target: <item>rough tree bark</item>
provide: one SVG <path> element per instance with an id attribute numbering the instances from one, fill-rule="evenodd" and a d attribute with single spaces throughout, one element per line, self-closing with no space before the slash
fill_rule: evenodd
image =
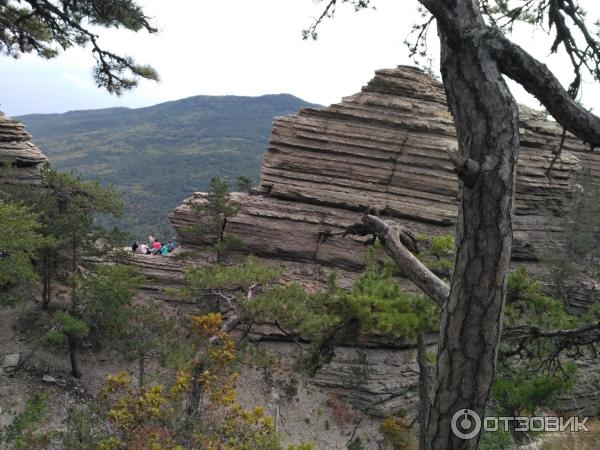
<path id="1" fill-rule="evenodd" d="M 188 418 L 197 415 L 200 408 L 203 394 L 201 379 L 202 374 L 205 368 L 205 363 L 203 360 L 203 356 L 198 354 L 191 373 L 191 378 L 190 383 L 191 387 L 188 393 L 186 404 L 186 414 Z"/>
<path id="2" fill-rule="evenodd" d="M 600 120 L 573 101 L 548 69 L 496 30 L 485 25 L 477 0 L 418 0 L 436 17 L 441 45 L 441 68 L 449 105 L 456 125 L 459 149 L 457 173 L 460 179 L 455 262 L 449 297 L 442 311 L 434 394 L 427 424 L 428 435 L 423 447 L 442 450 L 477 448 L 479 437 L 463 441 L 452 434 L 450 423 L 455 411 L 469 408 L 483 417 L 495 368 L 512 238 L 512 207 L 515 173 L 519 145 L 518 108 L 501 75 L 511 77 L 539 99 L 562 125 L 594 146 L 600 145 Z"/>
<path id="3" fill-rule="evenodd" d="M 435 389 L 428 421 L 428 445 L 433 449 L 477 449 L 478 437 L 468 440 L 462 440 L 451 433 L 450 421 L 454 413 L 462 409 L 471 409 L 481 416 L 484 414 L 495 369 L 496 353 L 501 331 L 501 318 L 512 243 L 512 210 L 515 173 L 519 145 L 518 112 L 517 106 L 493 58 L 480 47 L 466 43 L 457 49 L 453 48 L 441 29 L 442 71 L 449 104 L 455 121 L 461 157 L 476 162 L 480 168 L 479 173 L 470 186 L 461 181 L 459 189 L 459 207 L 456 234 L 456 255 L 448 302 L 444 306 L 441 319 Z M 466 7 L 460 12 L 466 16 L 473 15 Z"/>
<path id="4" fill-rule="evenodd" d="M 515 174 L 519 145 L 518 108 L 503 78 L 503 74 L 518 82 L 541 102 L 561 125 L 594 147 L 600 146 L 600 120 L 573 100 L 547 67 L 502 35 L 500 31 L 484 24 L 478 0 L 418 0 L 436 18 L 441 46 L 441 68 L 448 101 L 457 128 L 458 154 L 450 154 L 460 180 L 455 262 L 448 296 L 444 296 L 444 283 L 416 263 L 402 243 L 400 229 L 368 215 L 363 221 L 366 228 L 383 239 L 386 248 L 410 279 L 435 301 L 442 304 L 442 312 L 434 392 L 426 426 L 428 436 L 420 442 L 421 449 L 477 449 L 479 436 L 466 441 L 453 435 L 450 420 L 456 411 L 472 409 L 480 416 L 484 415 L 495 368 L 512 240 L 512 209 Z"/>

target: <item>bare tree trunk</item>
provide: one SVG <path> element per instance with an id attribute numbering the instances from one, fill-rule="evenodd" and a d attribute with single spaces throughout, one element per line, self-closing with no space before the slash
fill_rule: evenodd
<path id="1" fill-rule="evenodd" d="M 77 378 L 81 378 L 81 372 L 79 366 L 79 362 L 78 358 L 76 341 L 72 338 L 68 336 L 67 338 L 71 368 L 71 373 L 73 377 Z"/>
<path id="2" fill-rule="evenodd" d="M 42 309 L 47 310 L 51 301 L 52 294 L 51 291 L 52 273 L 52 269 L 53 259 L 51 255 L 45 254 L 43 258 L 42 268 L 43 276 L 42 275 L 43 280 L 42 303 Z"/>
<path id="3" fill-rule="evenodd" d="M 71 272 L 73 276 L 76 272 L 77 268 L 77 248 L 76 239 L 75 235 L 72 235 L 72 243 L 71 241 L 72 247 L 72 263 Z"/>
<path id="4" fill-rule="evenodd" d="M 43 281 L 42 290 L 42 309 L 47 310 L 49 305 L 48 290 L 49 292 L 48 285 L 48 258 L 45 254 L 42 261 L 42 283 Z"/>
<path id="5" fill-rule="evenodd" d="M 457 129 L 460 157 L 464 161 L 469 161 L 470 174 L 460 173 L 459 202 L 455 262 L 449 298 L 442 310 L 434 395 L 428 421 L 430 448 L 438 450 L 463 449 L 477 449 L 479 436 L 465 440 L 455 436 L 451 430 L 451 418 L 457 411 L 470 409 L 483 418 L 496 365 L 496 356 L 501 330 L 502 312 L 512 244 L 512 210 L 515 173 L 519 144 L 518 115 L 517 106 L 494 60 L 482 49 L 467 42 L 452 46 L 440 30 L 442 49 L 442 73 L 449 103 Z"/>

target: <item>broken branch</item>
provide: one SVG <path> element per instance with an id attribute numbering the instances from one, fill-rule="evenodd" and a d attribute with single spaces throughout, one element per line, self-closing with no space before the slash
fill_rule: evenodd
<path id="1" fill-rule="evenodd" d="M 410 232 L 397 224 L 386 222 L 372 215 L 367 214 L 363 218 L 363 225 L 372 233 L 379 237 L 387 251 L 409 279 L 414 283 L 428 296 L 440 306 L 446 302 L 450 291 L 449 285 L 439 278 L 431 271 L 417 258 L 408 249 L 402 242 L 404 235 L 404 240 L 411 240 Z"/>

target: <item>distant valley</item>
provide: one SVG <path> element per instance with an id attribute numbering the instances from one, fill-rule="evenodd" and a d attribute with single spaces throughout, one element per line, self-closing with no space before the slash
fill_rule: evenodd
<path id="1" fill-rule="evenodd" d="M 17 117 L 33 136 L 33 142 L 47 155 L 54 168 L 78 173 L 85 179 L 94 178 L 105 184 L 113 184 L 123 192 L 126 205 L 124 216 L 117 224 L 140 238 L 150 233 L 163 236 L 172 233 L 167 217 L 168 213 L 194 191 L 205 190 L 212 176 L 220 176 L 230 182 L 230 187 L 234 189 L 236 176 L 246 175 L 258 180 L 261 157 L 267 146 L 271 124 L 274 117 L 291 113 L 305 107 L 319 107 L 291 95 L 281 94 L 256 97 L 222 96 L 197 96 L 138 109 L 114 108 L 70 112 L 62 114 L 36 114 Z"/>

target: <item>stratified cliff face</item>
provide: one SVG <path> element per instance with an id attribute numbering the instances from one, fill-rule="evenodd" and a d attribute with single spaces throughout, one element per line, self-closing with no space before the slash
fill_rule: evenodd
<path id="1" fill-rule="evenodd" d="M 251 253 L 302 261 L 313 261 L 338 268 L 355 270 L 362 268 L 364 248 L 356 238 L 342 235 L 345 228 L 358 221 L 367 206 L 382 216 L 400 221 L 414 230 L 431 234 L 452 234 L 457 212 L 457 178 L 446 150 L 449 145 L 456 145 L 455 129 L 445 101 L 443 86 L 433 78 L 414 68 L 401 67 L 391 70 L 380 70 L 362 91 L 322 110 L 305 109 L 296 114 L 277 118 L 274 122 L 269 146 L 263 159 L 260 186 L 253 195 L 235 194 L 242 211 L 227 223 L 226 232 L 241 236 Z M 521 147 L 516 190 L 513 259 L 533 261 L 556 251 L 562 241 L 560 216 L 564 214 L 564 200 L 571 188 L 570 179 L 579 168 L 579 156 L 600 176 L 600 158 L 571 136 L 567 134 L 560 156 L 553 155 L 560 144 L 562 129 L 535 111 L 523 107 L 521 114 Z M 189 202 L 202 202 L 202 194 L 196 194 L 173 212 L 171 219 L 176 230 L 203 219 L 189 209 Z M 210 240 L 210 236 L 190 238 L 181 233 L 182 242 L 191 245 Z M 323 232 L 330 236 L 323 242 Z"/>
<path id="2" fill-rule="evenodd" d="M 31 137 L 22 124 L 7 117 L 4 113 L 0 112 L 0 184 L 9 184 L 20 183 L 33 184 L 39 182 L 39 172 L 41 167 L 47 160 L 46 156 L 42 154 L 38 148 L 30 142 Z"/>
<path id="3" fill-rule="evenodd" d="M 384 218 L 397 221 L 417 232 L 433 235 L 452 234 L 457 218 L 458 181 L 446 149 L 456 144 L 454 125 L 446 104 L 443 85 L 416 68 L 399 67 L 395 69 L 377 71 L 375 76 L 360 92 L 322 110 L 308 109 L 275 120 L 268 148 L 263 159 L 260 184 L 251 194 L 234 193 L 232 199 L 240 205 L 240 212 L 226 223 L 225 232 L 242 238 L 247 252 L 284 265 L 304 264 L 308 267 L 339 271 L 346 280 L 354 278 L 364 266 L 365 247 L 363 238 L 343 234 L 347 227 L 359 221 L 367 207 Z M 518 164 L 514 224 L 513 260 L 527 264 L 531 270 L 541 269 L 540 258 L 559 253 L 564 241 L 563 219 L 574 176 L 584 165 L 600 180 L 600 157 L 568 133 L 559 152 L 562 128 L 529 107 L 520 110 L 521 151 Z M 358 349 L 349 347 L 338 348 L 331 362 L 318 371 L 313 381 L 318 385 L 343 390 L 359 405 L 372 414 L 383 416 L 414 408 L 417 403 L 414 349 L 376 348 L 374 344 L 360 357 Z M 564 406 L 569 412 L 582 407 L 584 414 L 598 414 L 597 390 L 600 380 L 595 361 L 580 361 L 580 375 L 586 381 L 577 385 L 575 399 Z M 204 202 L 204 193 L 195 193 L 171 214 L 171 220 L 184 245 L 194 246 L 213 241 L 213 235 L 186 236 L 185 228 L 206 219 L 189 205 Z M 360 358 L 371 373 L 360 386 L 352 381 Z M 253 330 L 256 339 L 278 340 L 272 329 L 265 324 Z M 302 283 L 316 284 L 311 275 L 298 272 L 291 277 Z"/>

